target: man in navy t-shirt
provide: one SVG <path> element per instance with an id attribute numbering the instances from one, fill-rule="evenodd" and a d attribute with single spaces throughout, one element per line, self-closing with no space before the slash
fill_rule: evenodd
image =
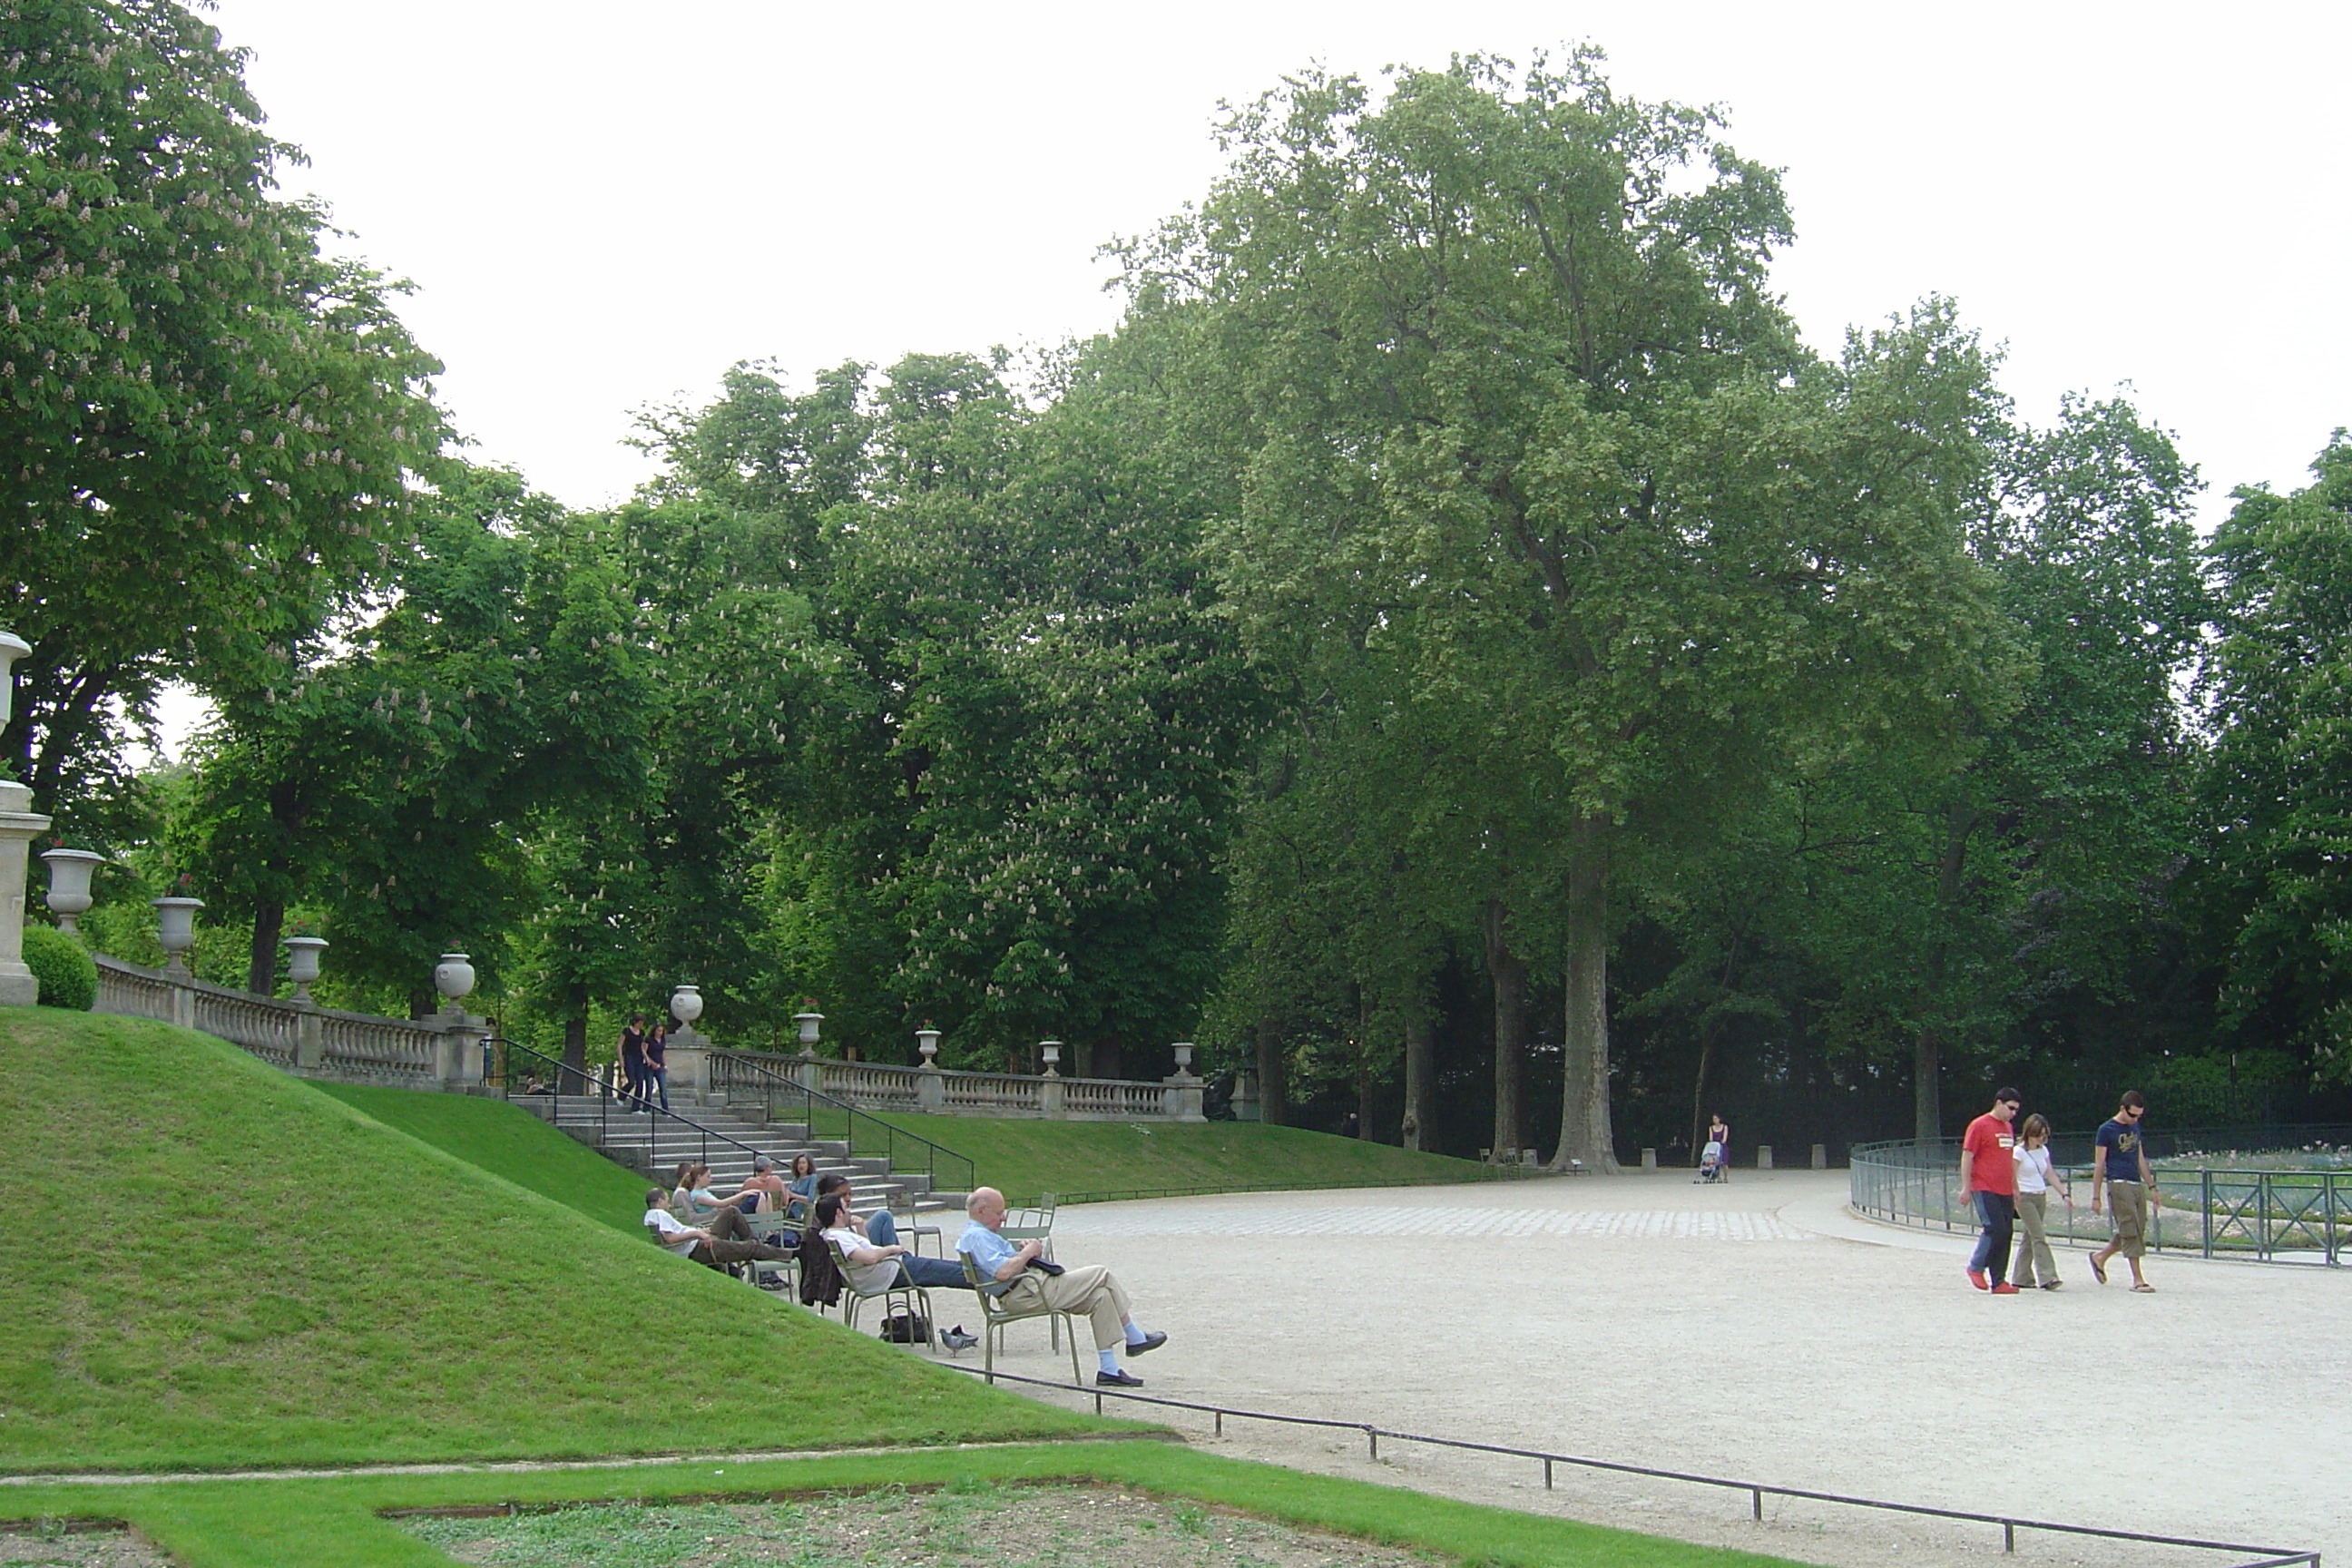
<path id="1" fill-rule="evenodd" d="M 1963 1138 L 1959 1164 L 1960 1187 L 1965 1200 L 1972 1205 L 1983 1228 L 1966 1271 L 1971 1287 L 1998 1294 L 2018 1294 L 2017 1289 L 2004 1278 L 2014 1226 L 2013 1120 L 2021 1103 L 2020 1091 L 2006 1087 L 1998 1091 L 1991 1109 L 1970 1122 Z"/>
<path id="2" fill-rule="evenodd" d="M 2127 1259 L 2137 1292 L 2153 1291 L 2143 1277 L 2141 1264 L 2149 1209 L 2161 1206 L 2145 1152 L 2144 1100 L 2137 1091 L 2126 1091 L 2115 1117 L 2101 1125 L 2097 1131 L 2091 1189 L 2092 1214 L 2099 1214 L 2105 1186 L 2115 1229 L 2109 1244 L 2090 1257 L 2091 1268 L 2098 1283 L 2106 1284 L 2105 1265 L 2120 1251 Z"/>

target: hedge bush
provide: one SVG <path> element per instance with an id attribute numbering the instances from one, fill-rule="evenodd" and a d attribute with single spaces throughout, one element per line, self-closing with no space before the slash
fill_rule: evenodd
<path id="1" fill-rule="evenodd" d="M 89 1011 L 94 1007 L 98 984 L 97 968 L 91 957 L 72 937 L 50 926 L 27 923 L 23 932 L 23 960 L 39 982 L 39 1005 L 70 1010 Z"/>

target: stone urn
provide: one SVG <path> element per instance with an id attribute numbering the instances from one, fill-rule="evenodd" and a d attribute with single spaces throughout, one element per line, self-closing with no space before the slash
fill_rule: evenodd
<path id="1" fill-rule="evenodd" d="M 46 898 L 47 906 L 58 916 L 60 930 L 78 934 L 78 918 L 92 906 L 91 881 L 95 868 L 106 862 L 107 857 L 91 851 L 68 848 L 55 848 L 43 852 L 41 858 L 49 867 L 49 887 Z"/>
<path id="2" fill-rule="evenodd" d="M 281 944 L 289 951 L 289 975 L 293 984 L 292 1000 L 307 1005 L 313 1002 L 309 987 L 320 976 L 322 952 L 330 944 L 326 939 L 311 936 L 297 936 L 281 939 Z"/>
<path id="3" fill-rule="evenodd" d="M 1172 1077 L 1179 1081 L 1190 1081 L 1193 1076 L 1191 1071 L 1194 1052 L 1194 1045 L 1191 1042 L 1174 1042 L 1171 1048 L 1175 1061 L 1176 1070 Z"/>
<path id="4" fill-rule="evenodd" d="M 804 1054 L 813 1055 L 820 1040 L 820 1027 L 824 1016 L 815 1012 L 794 1014 L 793 1020 L 797 1027 L 797 1037 Z"/>
<path id="5" fill-rule="evenodd" d="M 205 907 L 204 901 L 195 898 L 175 896 L 152 900 L 151 904 L 158 912 L 158 942 L 167 954 L 166 973 L 186 975 L 190 973 L 183 956 L 194 942 L 193 924 L 195 911 Z"/>
<path id="6" fill-rule="evenodd" d="M 936 1061 L 942 1032 L 936 1029 L 926 1027 L 916 1032 L 920 1066 L 927 1069 L 936 1070 Z"/>
<path id="7" fill-rule="evenodd" d="M 454 1009 L 473 989 L 477 980 L 476 971 L 466 952 L 445 952 L 434 971 L 434 980 L 436 990 Z"/>
<path id="8" fill-rule="evenodd" d="M 698 992 L 698 985 L 680 983 L 675 989 L 668 1002 L 669 1010 L 674 1017 L 690 1032 L 705 1010 L 705 1004 Z"/>
<path id="9" fill-rule="evenodd" d="M 1040 1048 L 1043 1066 L 1041 1077 L 1056 1078 L 1060 1076 L 1057 1070 L 1063 1047 L 1063 1041 L 1049 1039 L 1041 1042 Z"/>

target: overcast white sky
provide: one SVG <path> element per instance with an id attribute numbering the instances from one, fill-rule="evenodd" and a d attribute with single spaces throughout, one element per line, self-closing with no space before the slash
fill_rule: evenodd
<path id="1" fill-rule="evenodd" d="M 1197 197 L 1220 166 L 1208 130 L 1218 100 L 1251 97 L 1307 60 L 1352 71 L 1592 39 L 1627 91 L 1727 106 L 1735 146 L 1787 170 L 1801 237 L 1778 276 L 1817 345 L 1939 290 L 2010 353 L 2006 382 L 2030 415 L 2045 416 L 2061 390 L 2130 384 L 2213 484 L 2296 484 L 2332 426 L 2352 420 L 2346 87 L 2352 8 L 2342 5 L 1280 4 L 815 5 L 738 0 L 549 5 L 511 0 L 224 0 L 213 16 L 228 40 L 254 51 L 248 77 L 278 134 L 310 154 L 287 183 L 329 200 L 353 253 L 418 285 L 404 315 L 447 369 L 441 394 L 478 452 L 581 507 L 618 500 L 646 470 L 623 441 L 635 408 L 710 393 L 729 363 L 771 356 L 799 374 L 845 359 L 1054 342 L 1113 320 L 1094 248 Z"/>

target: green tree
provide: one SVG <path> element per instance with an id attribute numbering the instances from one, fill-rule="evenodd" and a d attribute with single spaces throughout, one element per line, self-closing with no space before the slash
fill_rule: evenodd
<path id="1" fill-rule="evenodd" d="M 1394 640 L 1407 703 L 1444 742 L 1423 787 L 1434 798 L 1474 788 L 1541 860 L 1507 868 L 1507 884 L 1545 889 L 1539 910 L 1565 962 L 1567 1085 L 1558 1158 L 1613 1164 L 1606 1003 L 1611 873 L 1621 838 L 1675 811 L 1692 783 L 1957 695 L 1996 699 L 1981 654 L 1991 626 L 1981 579 L 1960 553 L 1960 515 L 1982 472 L 1989 401 L 1983 356 L 1941 307 L 1853 342 L 1833 364 L 1806 355 L 1767 286 L 1767 262 L 1790 231 L 1776 176 L 1720 143 L 1708 112 L 1624 100 L 1584 53 L 1514 79 L 1498 60 L 1396 74 L 1380 104 L 1363 82 L 1310 73 L 1228 120 L 1234 165 L 1197 212 L 1126 251 L 1138 315 L 1178 314 L 1209 362 L 1198 375 L 1223 395 L 1209 435 L 1236 447 L 1246 492 L 1222 535 L 1224 590 L 1255 649 Z M 1475 771 L 1497 757 L 1518 764 L 1499 779 Z"/>
<path id="2" fill-rule="evenodd" d="M 229 689 L 254 689 L 401 534 L 404 478 L 443 438 L 424 379 L 439 368 L 413 343 L 391 309 L 397 287 L 320 252 L 323 213 L 272 195 L 277 170 L 299 155 L 267 136 L 234 53 L 211 26 L 168 0 L 24 0 L 0 16 L 0 616 L 35 645 L 0 754 L 25 765 L 37 795 L 68 812 L 115 770 L 117 705 L 137 721 L 167 675 Z"/>
<path id="3" fill-rule="evenodd" d="M 2231 516 L 2212 538 L 2211 553 L 2221 582 L 2220 635 L 2200 688 L 2216 732 L 2204 789 L 2210 833 L 2200 881 L 2213 947 L 2224 969 L 2223 1021 L 2246 1045 L 2285 1045 L 2318 1079 L 2341 1083 L 2352 1075 L 2352 438 L 2338 429 L 2313 465 L 2314 482 L 2284 497 L 2262 489 L 2239 489 Z"/>

